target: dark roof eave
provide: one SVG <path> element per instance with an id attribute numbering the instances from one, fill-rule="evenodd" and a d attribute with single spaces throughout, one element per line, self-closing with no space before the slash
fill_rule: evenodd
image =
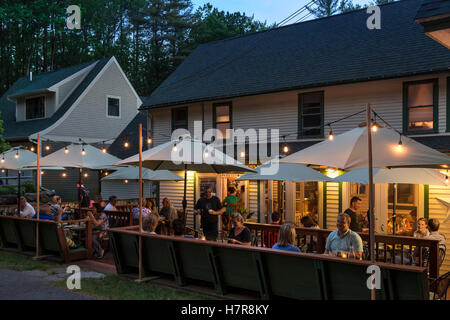
<path id="1" fill-rule="evenodd" d="M 22 93 L 15 95 L 14 94 L 7 97 L 9 101 L 11 99 L 16 99 L 22 97 L 27 97 L 27 96 L 39 94 L 43 93 L 56 92 L 51 90 L 50 90 L 47 88 L 43 89 L 41 89 L 28 92 Z"/>
<path id="2" fill-rule="evenodd" d="M 337 85 L 349 84 L 361 82 L 366 82 L 384 80 L 407 77 L 411 76 L 431 74 L 436 74 L 445 72 L 449 71 L 450 67 L 446 69 L 431 70 L 420 72 L 413 72 L 402 74 L 398 74 L 387 76 L 372 77 L 329 82 L 314 84 L 303 86 L 299 86 L 289 87 L 271 90 L 267 90 L 256 92 L 251 92 L 244 94 L 227 95 L 219 96 L 215 96 L 196 99 L 180 101 L 176 101 L 167 103 L 150 105 L 146 106 L 143 103 L 138 110 L 147 110 L 167 107 L 193 103 L 204 102 L 208 101 L 219 100 L 265 94 L 269 94 L 273 93 L 304 89 L 310 89 L 320 87 L 332 86 Z"/>

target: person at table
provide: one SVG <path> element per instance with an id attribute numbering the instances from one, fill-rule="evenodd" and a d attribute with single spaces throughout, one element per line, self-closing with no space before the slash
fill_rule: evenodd
<path id="1" fill-rule="evenodd" d="M 357 212 L 361 207 L 361 203 L 362 201 L 360 197 L 354 196 L 353 198 L 352 196 L 350 203 L 350 207 L 343 212 L 350 216 L 351 220 L 350 229 L 355 232 L 362 232 L 362 228 L 359 219 L 360 221 L 359 216 Z"/>
<path id="2" fill-rule="evenodd" d="M 175 219 L 173 222 L 174 236 L 182 237 L 192 239 L 196 239 L 191 235 L 186 235 L 185 232 L 185 225 L 181 219 Z"/>
<path id="3" fill-rule="evenodd" d="M 427 228 L 427 220 L 424 218 L 419 218 L 417 222 L 417 230 L 413 233 L 414 238 L 424 238 L 429 236 L 430 234 L 428 229 Z"/>
<path id="4" fill-rule="evenodd" d="M 196 214 L 201 214 L 201 228 L 203 229 L 203 233 L 206 239 L 210 241 L 216 241 L 218 236 L 218 217 L 222 212 L 222 205 L 220 199 L 217 197 L 212 195 L 212 190 L 209 186 L 205 191 L 204 196 L 198 200 L 194 208 Z"/>
<path id="5" fill-rule="evenodd" d="M 104 254 L 104 250 L 101 246 L 101 241 L 106 235 L 107 230 L 109 226 L 109 222 L 107 216 L 98 203 L 94 203 L 89 212 L 88 210 L 88 215 L 91 220 L 93 224 L 92 246 L 95 254 L 99 259 L 103 258 Z"/>
<path id="6" fill-rule="evenodd" d="M 20 200 L 20 211 L 19 213 L 20 217 L 25 218 L 32 218 L 35 214 L 36 213 L 35 210 L 32 205 L 28 203 L 26 198 L 23 196 L 21 196 L 19 202 Z"/>
<path id="7" fill-rule="evenodd" d="M 309 215 L 306 215 L 301 218 L 300 223 L 302 227 L 307 228 L 320 229 L 320 228 L 315 222 L 313 218 Z M 317 237 L 312 236 L 308 235 L 310 236 L 306 236 L 306 251 L 313 252 L 311 251 L 316 251 L 317 247 Z"/>
<path id="8" fill-rule="evenodd" d="M 118 211 L 116 207 L 117 199 L 117 197 L 113 195 L 109 197 L 109 201 L 107 205 L 104 210 L 107 211 Z"/>
<path id="9" fill-rule="evenodd" d="M 279 230 L 278 242 L 274 245 L 273 245 L 272 249 L 288 251 L 296 252 L 300 252 L 300 249 L 294 245 L 294 244 L 296 240 L 296 233 L 294 225 L 289 223 L 286 223 L 281 226 Z"/>
<path id="10" fill-rule="evenodd" d="M 144 232 L 146 232 L 150 234 L 157 234 L 155 231 L 158 225 L 159 220 L 159 216 L 155 215 L 157 214 L 150 213 L 145 219 L 143 223 L 143 228 Z"/>
<path id="11" fill-rule="evenodd" d="M 230 208 L 229 205 L 238 203 L 239 201 L 238 197 L 236 195 L 236 190 L 234 186 L 230 186 L 229 188 L 228 186 L 228 193 L 222 203 L 223 207 L 222 209 L 223 211 L 222 217 L 222 222 L 223 226 L 228 226 L 231 218 L 232 213 L 234 215 L 235 213 L 230 212 Z"/>
<path id="12" fill-rule="evenodd" d="M 281 221 L 280 214 L 278 211 L 274 211 L 273 213 L 272 211 L 271 217 L 271 221 L 272 219 L 271 224 L 274 225 L 280 225 L 280 219 Z"/>
<path id="13" fill-rule="evenodd" d="M 361 259 L 363 251 L 363 245 L 362 240 L 358 233 L 350 229 L 351 219 L 349 215 L 345 213 L 340 213 L 337 218 L 337 227 L 338 229 L 330 233 L 327 239 L 325 250 L 325 254 L 341 252 L 349 252 L 354 254 L 355 258 Z"/>
<path id="14" fill-rule="evenodd" d="M 51 214 L 50 204 L 44 204 L 40 206 L 39 211 L 39 219 L 42 220 L 50 220 L 54 221 L 55 219 Z M 32 218 L 37 220 L 37 216 L 36 212 Z"/>
<path id="15" fill-rule="evenodd" d="M 439 219 L 433 218 L 428 221 L 428 223 L 429 235 L 424 238 L 431 239 L 435 239 L 439 240 L 439 248 L 445 250 L 446 248 L 446 237 L 438 232 L 440 225 Z"/>
<path id="16" fill-rule="evenodd" d="M 50 205 L 51 213 L 51 214 L 54 218 L 59 217 L 61 217 L 62 220 L 67 220 L 67 213 L 71 210 L 67 207 L 63 209 L 64 208 L 61 207 L 62 199 L 60 196 L 56 195 L 52 197 L 52 201 Z"/>
<path id="17" fill-rule="evenodd" d="M 134 225 L 138 225 L 139 224 L 140 210 L 139 206 L 132 208 L 133 223 Z M 145 206 L 143 206 L 142 209 L 142 216 L 143 222 L 147 216 L 152 212 L 150 209 Z"/>
<path id="18" fill-rule="evenodd" d="M 144 206 L 149 209 L 150 209 L 151 212 L 156 214 L 159 215 L 157 206 L 154 199 L 147 199 L 145 200 L 145 204 Z"/>
<path id="19" fill-rule="evenodd" d="M 232 243 L 233 244 L 245 245 L 250 246 L 251 244 L 251 233 L 249 229 L 245 226 L 244 225 L 244 220 L 241 214 L 237 213 L 236 215 L 231 218 L 232 226 L 233 226 L 228 237 L 228 242 Z"/>
<path id="20" fill-rule="evenodd" d="M 166 197 L 166 198 L 163 199 L 163 206 L 160 211 L 159 214 L 167 219 L 172 221 L 178 218 L 178 215 L 176 210 L 171 204 L 170 199 Z"/>

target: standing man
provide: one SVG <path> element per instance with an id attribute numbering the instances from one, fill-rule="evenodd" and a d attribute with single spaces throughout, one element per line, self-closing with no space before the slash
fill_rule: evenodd
<path id="1" fill-rule="evenodd" d="M 116 205 L 117 201 L 117 197 L 113 195 L 114 196 L 110 196 L 109 199 L 108 205 L 104 208 L 104 211 L 117 211 Z"/>
<path id="2" fill-rule="evenodd" d="M 221 215 L 222 211 L 222 205 L 220 200 L 217 196 L 212 196 L 212 190 L 209 186 L 205 191 L 204 197 L 200 198 L 197 202 L 194 208 L 196 214 L 201 214 L 201 227 L 205 236 L 207 240 L 216 241 L 218 236 L 218 215 Z"/>
<path id="3" fill-rule="evenodd" d="M 355 232 L 362 232 L 362 228 L 360 223 L 359 222 L 359 216 L 357 212 L 361 207 L 361 198 L 355 196 L 351 199 L 350 203 L 350 207 L 343 212 L 347 214 L 351 217 L 350 229 Z"/>
<path id="4" fill-rule="evenodd" d="M 78 194 L 80 201 L 81 207 L 84 208 L 88 208 L 90 205 L 89 191 L 85 186 L 83 183 L 83 181 L 81 181 L 81 184 L 77 184 L 78 190 Z"/>

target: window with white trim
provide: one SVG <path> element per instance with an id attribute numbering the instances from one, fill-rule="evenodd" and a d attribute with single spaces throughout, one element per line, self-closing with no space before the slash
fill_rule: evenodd
<path id="1" fill-rule="evenodd" d="M 107 113 L 108 117 L 120 117 L 120 98 L 116 97 L 112 97 L 108 96 L 107 99 Z"/>
<path id="2" fill-rule="evenodd" d="M 26 107 L 26 120 L 38 119 L 46 117 L 45 116 L 45 97 L 43 96 L 38 96 L 40 97 L 30 98 L 26 99 L 25 103 Z"/>

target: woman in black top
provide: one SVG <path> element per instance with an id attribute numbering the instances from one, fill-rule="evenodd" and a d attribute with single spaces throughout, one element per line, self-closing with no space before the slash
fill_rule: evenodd
<path id="1" fill-rule="evenodd" d="M 241 214 L 238 214 L 232 218 L 232 222 L 233 228 L 232 228 L 228 237 L 228 240 L 230 243 L 250 246 L 251 244 L 251 235 L 250 230 L 246 227 L 244 225 L 244 220 Z"/>

